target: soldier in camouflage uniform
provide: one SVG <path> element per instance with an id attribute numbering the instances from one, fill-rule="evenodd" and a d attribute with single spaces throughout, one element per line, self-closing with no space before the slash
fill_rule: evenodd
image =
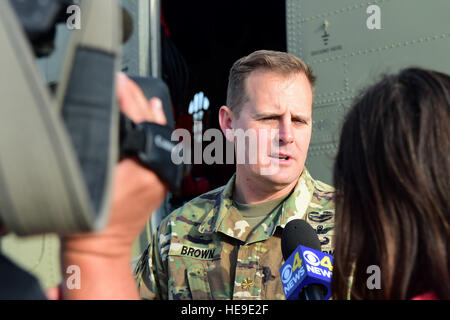
<path id="1" fill-rule="evenodd" d="M 258 156 L 267 156 L 271 164 L 276 164 L 278 169 L 274 175 L 261 174 L 262 162 L 237 164 L 236 173 L 226 185 L 195 198 L 164 219 L 153 239 L 137 264 L 136 272 L 141 298 L 153 299 L 285 299 L 278 268 L 284 263 L 281 251 L 281 234 L 286 224 L 293 219 L 304 219 L 316 229 L 324 251 L 332 254 L 334 219 L 333 188 L 312 178 L 304 165 L 311 135 L 312 93 L 315 79 L 310 70 L 300 59 L 286 53 L 267 51 L 258 51 L 235 62 L 230 74 L 227 103 L 230 107 L 222 106 L 219 115 L 221 128 L 227 138 L 231 139 L 226 129 L 277 129 L 279 146 L 276 153 L 263 151 Z M 237 146 L 236 157 L 241 152 Z"/>

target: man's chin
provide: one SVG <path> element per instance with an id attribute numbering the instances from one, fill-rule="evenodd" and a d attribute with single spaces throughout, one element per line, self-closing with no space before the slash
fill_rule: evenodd
<path id="1" fill-rule="evenodd" d="M 280 168 L 260 168 L 260 175 L 263 179 L 269 183 L 274 186 L 278 186 L 282 187 L 290 185 L 297 182 L 301 174 L 299 173 L 285 172 L 287 171 Z"/>
<path id="2" fill-rule="evenodd" d="M 270 186 L 276 189 L 282 188 L 297 182 L 302 172 L 298 170 L 298 165 L 295 166 L 295 168 L 291 167 L 279 166 L 275 164 L 271 163 L 270 165 L 254 165 L 238 167 L 236 172 L 248 177 L 252 176 L 251 181 L 258 181 L 262 183 L 267 187 Z"/>

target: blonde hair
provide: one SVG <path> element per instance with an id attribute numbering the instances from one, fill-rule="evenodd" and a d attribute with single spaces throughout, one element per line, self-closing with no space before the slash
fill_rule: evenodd
<path id="1" fill-rule="evenodd" d="M 279 73 L 283 75 L 299 74 L 303 73 L 309 81 L 312 88 L 314 88 L 316 78 L 313 74 L 311 69 L 307 64 L 297 57 L 291 54 L 284 52 L 265 50 L 260 50 L 254 52 L 249 55 L 239 59 L 233 65 L 230 71 L 227 92 L 227 106 L 238 116 L 247 98 L 245 88 L 245 82 L 252 72 L 256 70 L 264 70 Z"/>

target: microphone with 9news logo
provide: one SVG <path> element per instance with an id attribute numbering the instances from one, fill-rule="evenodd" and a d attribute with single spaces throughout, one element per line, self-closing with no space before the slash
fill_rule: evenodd
<path id="1" fill-rule="evenodd" d="M 320 251 L 321 245 L 316 233 L 312 227 L 304 220 L 299 219 L 288 222 L 282 234 L 281 247 L 285 262 L 280 269 L 280 275 L 286 299 L 291 300 L 328 300 L 331 296 L 331 281 L 333 266 L 333 257 Z"/>

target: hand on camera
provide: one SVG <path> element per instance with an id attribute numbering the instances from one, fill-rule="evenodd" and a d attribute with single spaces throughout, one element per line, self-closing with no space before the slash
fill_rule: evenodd
<path id="1" fill-rule="evenodd" d="M 65 290 L 65 298 L 76 299 L 105 299 L 140 298 L 130 270 L 132 245 L 142 231 L 151 214 L 162 202 L 167 192 L 167 188 L 155 173 L 144 167 L 134 158 L 125 158 L 116 165 L 113 184 L 110 215 L 106 228 L 96 233 L 87 233 L 67 236 L 62 241 L 62 259 L 64 268 L 71 264 L 78 265 L 81 271 L 81 289 L 77 291 Z M 117 94 L 121 111 L 136 123 L 146 121 L 166 125 L 166 120 L 160 99 L 156 98 L 147 101 L 140 88 L 124 74 L 120 73 L 117 78 Z"/>

